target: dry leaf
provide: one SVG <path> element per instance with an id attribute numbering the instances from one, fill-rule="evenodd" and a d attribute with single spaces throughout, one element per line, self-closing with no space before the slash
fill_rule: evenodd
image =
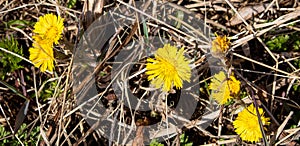
<path id="1" fill-rule="evenodd" d="M 144 146 L 144 145 L 143 130 L 144 126 L 139 126 L 137 127 L 136 136 L 133 141 L 132 146 Z"/>
<path id="2" fill-rule="evenodd" d="M 262 12 L 266 9 L 269 4 L 259 4 L 261 5 L 247 6 L 242 8 L 238 11 L 240 15 L 241 15 L 244 20 L 247 20 L 258 14 Z M 232 26 L 237 25 L 241 23 L 242 23 L 242 19 L 236 14 L 233 18 L 231 18 L 230 22 L 227 22 L 226 24 L 227 26 L 231 25 Z"/>

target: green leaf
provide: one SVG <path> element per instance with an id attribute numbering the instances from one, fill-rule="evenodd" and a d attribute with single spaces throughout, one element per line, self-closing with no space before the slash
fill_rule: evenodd
<path id="1" fill-rule="evenodd" d="M 16 94 L 21 97 L 27 100 L 27 98 L 14 87 L 1 80 L 0 79 L 0 84 L 4 85 L 5 86 L 15 93 Z"/>
<path id="2" fill-rule="evenodd" d="M 155 139 L 153 139 L 150 144 L 150 146 L 165 146 L 161 143 L 157 142 L 157 140 Z"/>
<path id="3" fill-rule="evenodd" d="M 5 75 L 6 74 L 12 72 L 13 72 L 18 69 L 22 68 L 24 67 L 18 64 L 22 61 L 22 59 L 6 52 L 2 51 L 0 51 L 0 68 L 3 68 L 0 71 L 1 78 L 4 79 Z M 8 38 L 2 39 L 0 42 L 0 47 L 10 52 L 15 53 L 21 56 L 23 56 L 23 51 L 22 47 L 19 47 L 18 41 L 13 38 L 15 37 L 11 36 Z"/>
<path id="4" fill-rule="evenodd" d="M 191 146 L 194 144 L 192 142 L 188 142 L 188 136 L 185 136 L 185 134 L 181 134 L 183 135 L 180 135 L 180 145 L 183 146 Z"/>
<path id="5" fill-rule="evenodd" d="M 30 21 L 24 20 L 12 20 L 8 22 L 4 22 L 6 28 L 10 28 L 10 26 L 16 27 L 21 29 L 26 27 L 31 26 L 35 23 Z"/>
<path id="6" fill-rule="evenodd" d="M 269 50 L 276 51 L 285 51 L 287 50 L 287 46 L 284 44 L 289 40 L 289 36 L 287 35 L 280 35 L 282 36 L 277 36 L 277 37 L 269 41 L 267 41 L 266 45 L 271 49 Z"/>
<path id="7" fill-rule="evenodd" d="M 76 4 L 77 0 L 69 0 L 67 6 L 69 8 L 73 8 Z"/>

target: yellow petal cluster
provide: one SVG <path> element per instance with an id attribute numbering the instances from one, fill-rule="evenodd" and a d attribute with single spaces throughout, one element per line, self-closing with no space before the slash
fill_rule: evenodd
<path id="1" fill-rule="evenodd" d="M 252 142 L 257 142 L 262 138 L 262 134 L 260 130 L 260 127 L 256 111 L 255 107 L 253 104 L 249 105 L 249 106 L 239 113 L 237 117 L 233 123 L 235 130 L 236 133 L 239 134 L 242 140 Z M 258 110 L 261 117 L 262 123 L 264 125 L 270 125 L 269 118 L 266 118 L 264 115 L 263 109 L 259 108 Z"/>
<path id="2" fill-rule="evenodd" d="M 58 16 L 51 14 L 46 14 L 46 15 L 39 17 L 39 21 L 35 24 L 33 32 L 36 34 L 32 37 L 34 41 L 32 46 L 29 50 L 30 55 L 29 59 L 33 62 L 34 66 L 40 68 L 41 72 L 45 72 L 47 70 L 51 72 L 52 72 L 54 68 L 54 64 L 53 43 L 58 45 L 58 41 L 61 37 L 62 32 L 64 27 L 63 24 L 63 20 L 60 16 L 56 17 Z"/>
<path id="3" fill-rule="evenodd" d="M 226 103 L 229 99 L 233 98 L 233 96 L 238 94 L 240 90 L 240 81 L 238 81 L 232 74 L 229 79 L 228 79 L 223 71 L 218 72 L 220 73 L 214 75 L 208 88 L 212 90 L 211 95 L 218 103 L 222 105 Z"/>
<path id="4" fill-rule="evenodd" d="M 148 80 L 151 81 L 151 84 L 158 88 L 162 87 L 163 91 L 170 91 L 173 87 L 174 86 L 178 89 L 182 88 L 183 84 L 183 81 L 190 81 L 191 73 L 191 68 L 189 67 L 189 63 L 188 59 L 184 56 L 184 50 L 182 47 L 179 51 L 175 46 L 171 46 L 170 44 L 165 44 L 163 48 L 159 48 L 155 54 L 155 58 L 147 58 L 146 71 L 147 69 L 146 74 L 150 76 L 148 76 Z"/>
<path id="5" fill-rule="evenodd" d="M 216 34 L 214 35 L 216 35 L 216 39 L 212 41 L 212 45 L 211 52 L 214 57 L 217 57 L 221 55 L 224 56 L 225 54 L 228 50 L 230 46 L 230 40 L 225 36 L 223 36 L 223 37 Z"/>
<path id="6" fill-rule="evenodd" d="M 58 44 L 58 41 L 61 37 L 62 32 L 64 27 L 63 24 L 63 20 L 60 16 L 56 17 L 58 16 L 51 14 L 46 14 L 46 15 L 39 17 L 39 21 L 35 24 L 33 32 L 44 40 L 46 40 L 49 42 L 53 42 L 56 44 Z"/>
<path id="7" fill-rule="evenodd" d="M 41 71 L 44 72 L 48 69 L 51 73 L 52 72 L 54 67 L 53 60 L 54 62 L 54 57 L 53 53 L 52 44 L 48 43 L 40 38 L 38 37 L 36 37 L 36 42 L 33 43 L 33 47 L 29 49 L 30 56 L 29 59 L 33 62 L 34 66 L 40 68 Z"/>

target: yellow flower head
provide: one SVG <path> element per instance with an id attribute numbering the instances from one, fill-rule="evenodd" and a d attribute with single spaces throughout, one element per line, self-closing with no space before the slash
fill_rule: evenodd
<path id="1" fill-rule="evenodd" d="M 257 115 L 256 110 L 253 104 L 252 104 L 239 113 L 237 117 L 233 123 L 235 130 L 236 133 L 239 134 L 242 140 L 252 142 L 258 142 L 262 137 L 262 133 L 261 133 Z M 270 125 L 269 118 L 264 117 L 263 109 L 259 108 L 259 113 L 261 117 L 262 123 L 264 125 Z"/>
<path id="2" fill-rule="evenodd" d="M 40 68 L 41 71 L 44 72 L 47 70 L 48 70 L 52 72 L 54 67 L 53 60 L 54 62 L 53 48 L 52 43 L 48 43 L 46 40 L 42 40 L 39 36 L 35 36 L 33 37 L 36 41 L 33 43 L 33 47 L 29 49 L 29 53 L 30 53 L 29 59 L 33 62 L 34 66 Z"/>
<path id="3" fill-rule="evenodd" d="M 222 37 L 217 35 L 218 34 L 214 34 L 216 35 L 216 39 L 212 41 L 212 45 L 211 52 L 214 57 L 221 56 L 219 55 L 223 55 L 228 51 L 230 44 L 230 40 L 225 36 Z"/>
<path id="4" fill-rule="evenodd" d="M 222 105 L 226 103 L 229 99 L 233 98 L 233 95 L 237 95 L 239 93 L 240 89 L 240 81 L 236 80 L 236 79 L 232 74 L 229 79 L 227 79 L 225 73 L 222 71 L 217 74 L 215 74 L 209 86 L 209 89 L 213 90 L 212 91 L 211 95 L 218 103 Z"/>
<path id="5" fill-rule="evenodd" d="M 61 38 L 61 34 L 63 30 L 64 26 L 63 25 L 63 20 L 60 16 L 56 17 L 58 16 L 51 14 L 46 14 L 46 15 L 39 17 L 39 21 L 35 24 L 33 32 L 44 40 L 46 40 L 49 42 L 53 43 L 58 44 L 58 40 Z"/>
<path id="6" fill-rule="evenodd" d="M 163 48 L 159 48 L 155 54 L 155 59 L 149 58 L 147 59 L 146 70 L 147 68 L 146 74 L 149 75 L 148 78 L 149 82 L 151 79 L 151 84 L 155 85 L 156 88 L 159 88 L 163 86 L 163 91 L 169 91 L 172 89 L 173 85 L 178 89 L 182 88 L 183 80 L 188 81 L 190 81 L 191 73 L 191 69 L 189 66 L 189 62 L 184 56 L 184 50 L 182 47 L 179 51 L 175 46 L 171 46 L 170 44 L 165 44 Z"/>

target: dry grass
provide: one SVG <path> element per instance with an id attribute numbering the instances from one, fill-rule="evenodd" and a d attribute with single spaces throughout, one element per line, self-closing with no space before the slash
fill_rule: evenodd
<path id="1" fill-rule="evenodd" d="M 40 138 L 37 142 L 41 145 L 76 145 L 83 144 L 118 145 L 106 138 L 119 134 L 124 137 L 117 143 L 140 145 L 148 140 L 142 131 L 150 132 L 147 126 L 160 123 L 163 128 L 158 128 L 158 135 L 172 138 L 162 141 L 168 145 L 179 145 L 179 135 L 184 132 L 195 145 L 233 145 L 250 144 L 242 141 L 234 132 L 232 122 L 236 116 L 236 112 L 247 103 L 256 102 L 263 108 L 267 116 L 271 118 L 271 125 L 267 127 L 265 135 L 267 142 L 271 145 L 299 145 L 299 102 L 299 61 L 300 53 L 292 45 L 299 39 L 291 38 L 287 44 L 287 50 L 276 50 L 268 47 L 267 42 L 277 36 L 286 35 L 292 37 L 299 36 L 299 20 L 300 10 L 298 1 L 264 1 L 263 5 L 261 1 L 226 0 L 206 1 L 197 0 L 185 1 L 171 1 L 170 10 L 180 9 L 186 13 L 194 12 L 189 19 L 194 21 L 200 19 L 211 29 L 205 33 L 212 36 L 211 32 L 230 36 L 232 44 L 225 58 L 219 58 L 223 64 L 218 66 L 224 68 L 229 72 L 233 72 L 242 83 L 241 92 L 245 97 L 242 101 L 238 100 L 231 104 L 222 107 L 216 112 L 217 116 L 207 128 L 203 129 L 200 123 L 207 104 L 210 103 L 207 85 L 213 73 L 209 58 L 210 54 L 208 50 L 210 41 L 202 30 L 198 30 L 175 15 L 168 16 L 169 19 L 181 24 L 186 29 L 180 29 L 166 21 L 157 17 L 166 15 L 158 12 L 151 15 L 146 13 L 147 7 L 136 8 L 131 4 L 120 1 L 78 1 L 73 8 L 67 8 L 68 1 L 30 1 L 26 2 L 13 0 L 9 2 L 2 0 L 0 4 L 0 32 L 1 38 L 13 36 L 17 39 L 24 49 L 23 57 L 10 51 L 6 48 L 0 48 L 0 51 L 12 54 L 23 59 L 22 64 L 24 68 L 8 74 L 3 81 L 15 88 L 30 101 L 29 108 L 24 121 L 27 125 L 27 130 L 40 125 Z M 165 100 L 162 94 L 149 87 L 149 83 L 143 69 L 145 65 L 145 57 L 156 50 L 155 46 L 150 44 L 148 52 L 141 52 L 135 48 L 127 57 L 116 61 L 112 59 L 123 49 L 131 48 L 132 43 L 137 44 L 147 41 L 144 34 L 153 35 L 165 34 L 168 40 L 179 46 L 185 46 L 186 54 L 192 59 L 193 67 L 199 79 L 191 82 L 191 88 L 200 86 L 200 94 L 196 95 L 188 89 L 180 91 L 191 101 L 185 101 L 186 109 L 192 102 L 199 103 L 190 119 L 180 116 L 170 102 L 176 103 L 179 99 L 176 93 L 169 95 Z M 56 63 L 55 74 L 40 73 L 38 69 L 33 67 L 28 58 L 28 48 L 31 47 L 33 25 L 15 24 L 6 28 L 4 23 L 14 20 L 24 20 L 36 23 L 38 17 L 47 13 L 53 13 L 63 16 L 65 27 L 60 45 L 55 48 Z M 83 33 L 96 20 L 111 9 L 110 15 L 121 15 L 119 6 L 130 8 L 134 19 L 126 18 L 131 24 L 126 26 L 115 27 L 115 33 L 107 39 L 97 52 L 86 52 L 77 50 Z M 23 105 L 28 101 L 20 97 L 7 86 L 0 84 L 0 121 L 9 132 L 14 133 L 15 123 L 20 122 L 17 115 Z M 127 87 L 139 98 L 133 109 L 140 108 L 144 98 L 148 99 L 153 112 L 144 112 L 131 110 L 123 104 L 132 100 L 128 94 Z M 83 57 L 98 55 L 99 63 L 86 67 L 79 61 L 74 59 L 78 53 L 84 53 Z M 109 119 L 111 123 L 120 128 L 115 131 L 108 129 L 96 129 L 104 119 Z M 92 98 L 89 89 L 97 85 L 98 95 Z M 94 106 L 104 109 L 100 116 L 92 112 Z M 166 129 L 162 124 L 169 123 L 169 119 L 175 119 L 179 124 L 169 124 Z M 51 96 L 45 99 L 45 90 L 51 90 Z M 98 120 L 92 120 L 92 124 L 87 122 L 87 118 L 98 118 Z M 20 145 L 25 143 L 16 135 Z M 149 1 L 150 8 L 158 8 Z M 83 78 L 82 83 L 77 82 L 79 78 Z M 146 17 L 135 18 L 139 14 Z M 103 34 L 90 34 L 90 36 L 97 36 Z M 100 42 L 92 42 L 84 47 Z M 113 67 L 117 67 L 117 72 L 113 72 Z M 13 139 L 11 134 L 5 138 Z M 184 6 L 187 10 L 183 9 L 177 5 Z M 131 136 L 126 142 L 126 136 Z M 87 68 L 93 67 L 92 72 Z M 143 30 L 144 25 L 148 30 Z M 97 103 L 103 103 L 100 107 Z"/>

